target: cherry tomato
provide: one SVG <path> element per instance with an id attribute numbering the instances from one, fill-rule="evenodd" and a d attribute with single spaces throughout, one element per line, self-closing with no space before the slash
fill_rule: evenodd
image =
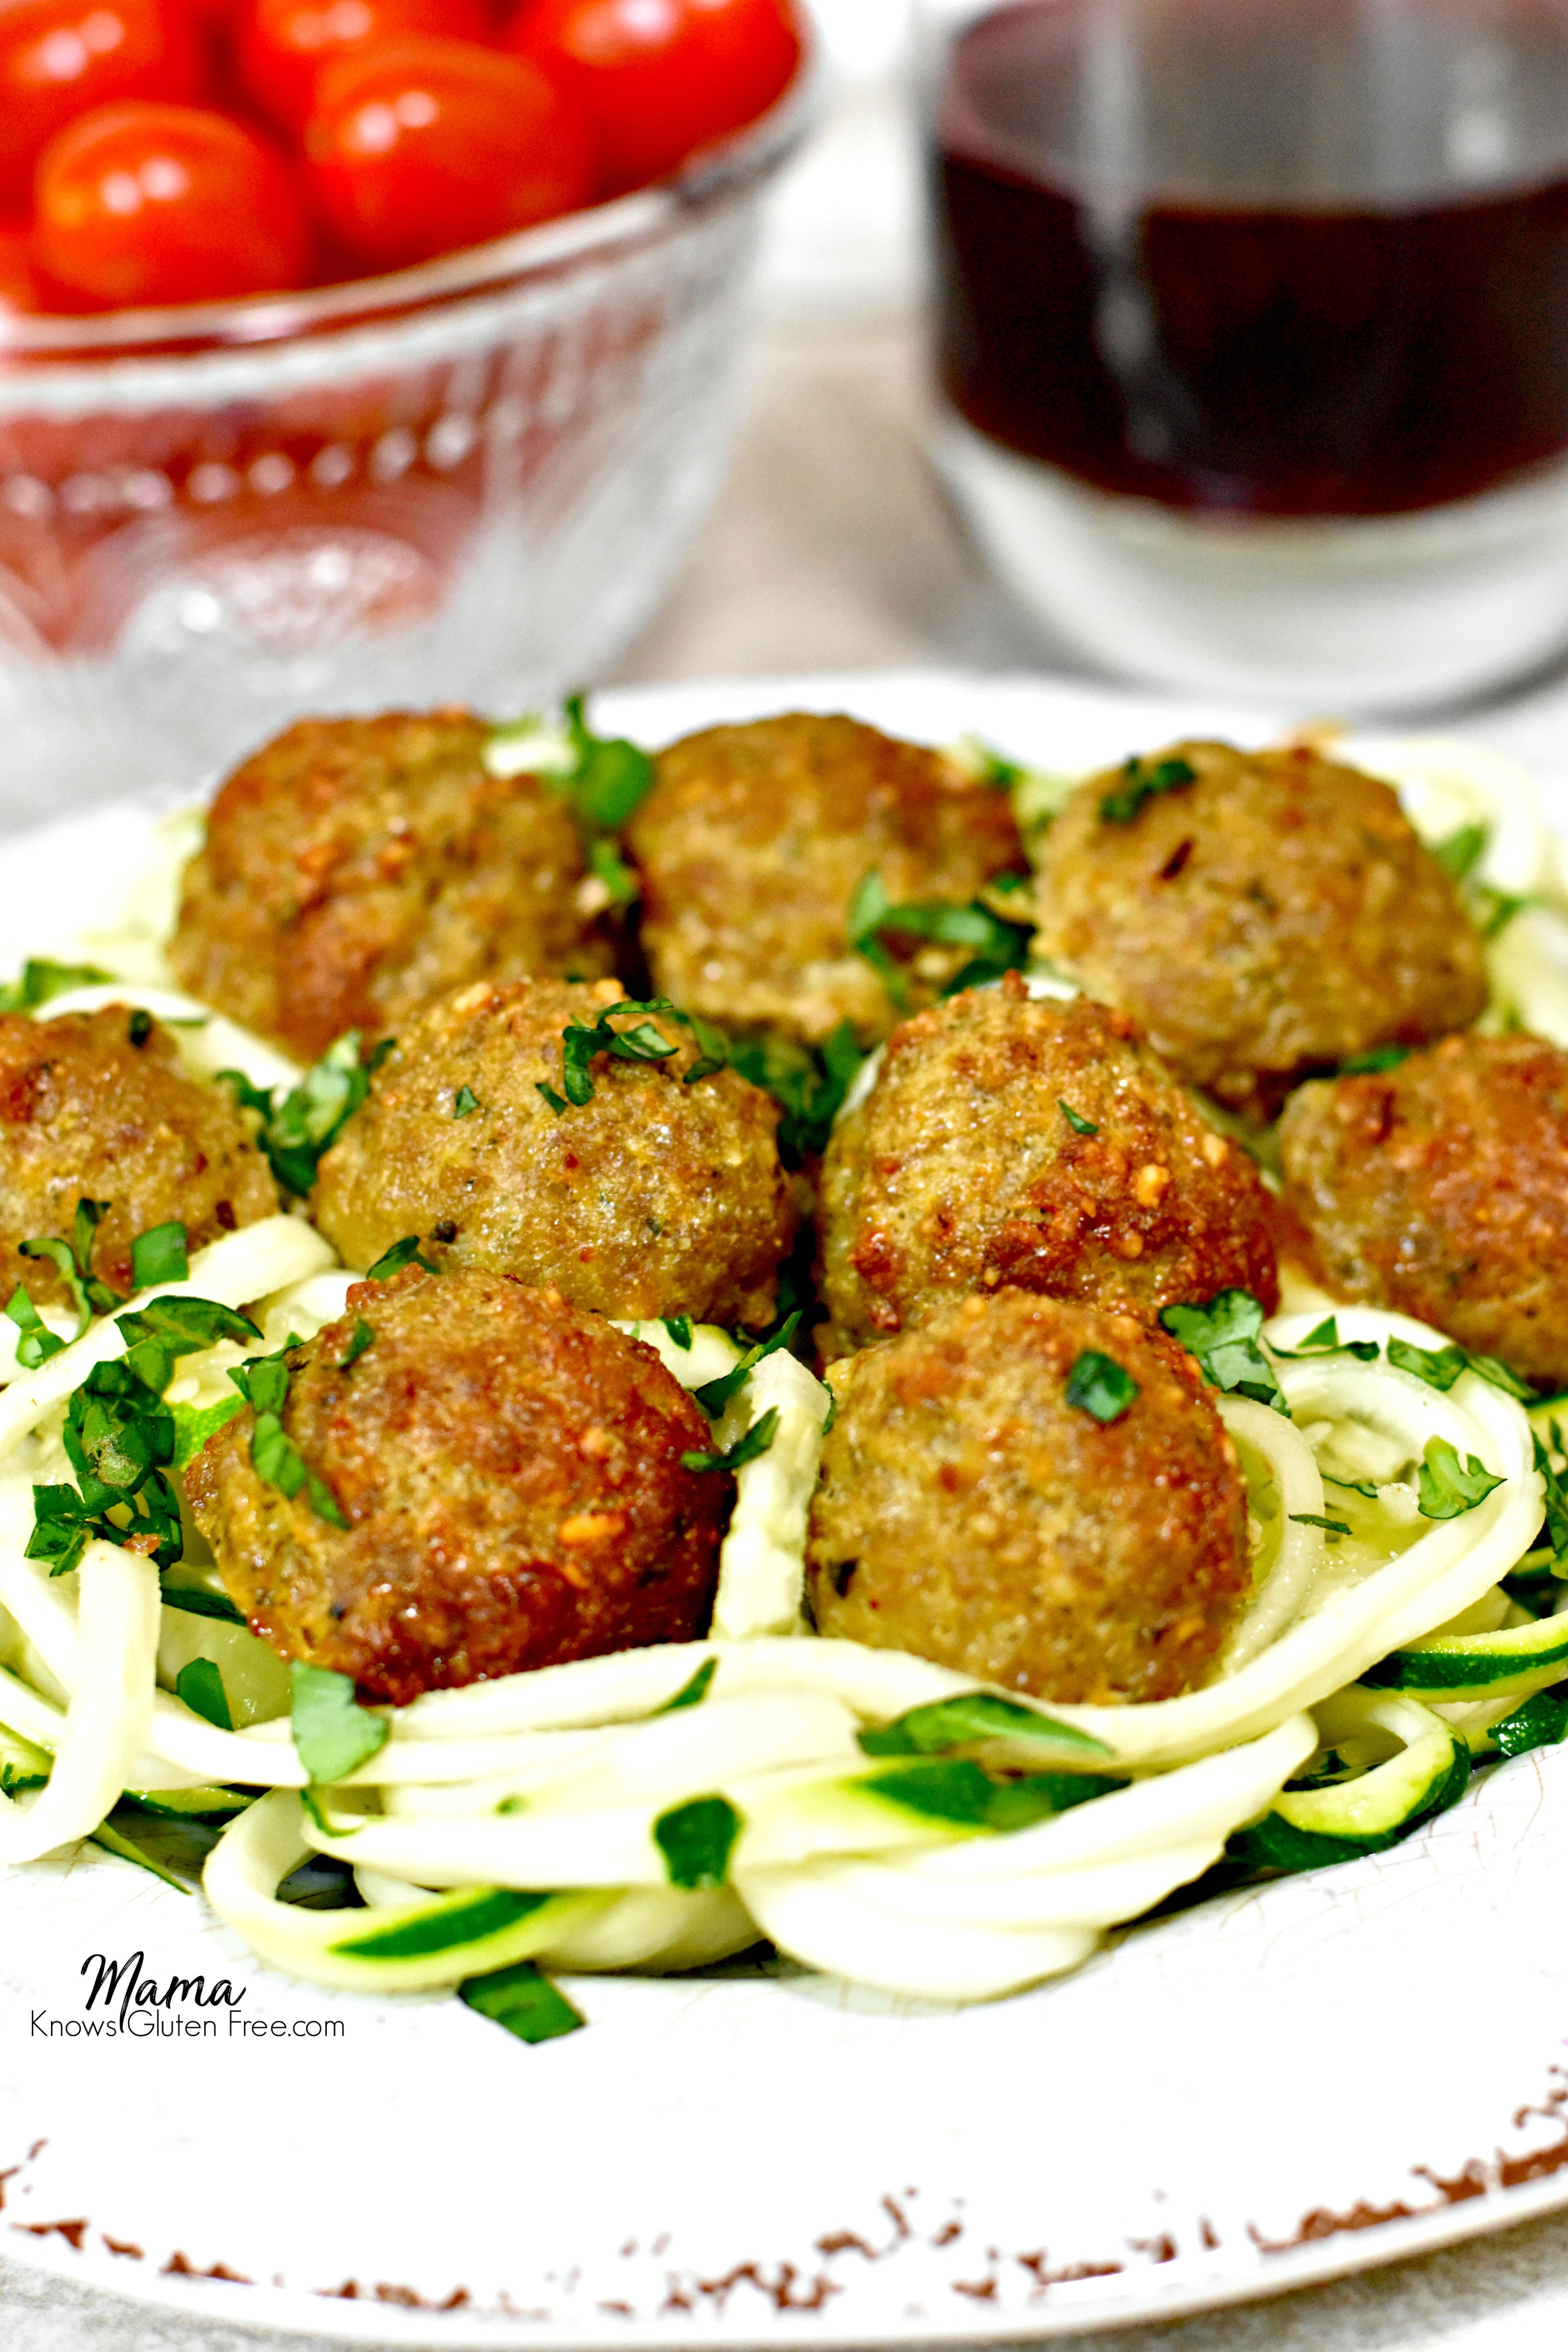
<path id="1" fill-rule="evenodd" d="M 239 31 L 239 58 L 245 85 L 253 100 L 282 125 L 297 132 L 310 116 L 316 80 L 326 67 L 375 41 L 408 34 L 429 34 L 485 42 L 489 27 L 482 0 L 254 0 Z"/>
<path id="2" fill-rule="evenodd" d="M 506 36 L 507 47 L 536 61 L 578 100 L 599 133 L 609 194 L 666 176 L 700 148 L 754 120 L 784 91 L 798 68 L 801 37 L 788 0 L 526 0 Z"/>
<path id="3" fill-rule="evenodd" d="M 307 127 L 305 144 L 320 209 L 345 254 L 372 269 L 394 268 L 479 244 L 590 203 L 596 190 L 593 137 L 578 109 L 531 63 L 462 41 L 414 37 L 385 44 L 327 69 L 318 85 L 318 108 Z"/>
<path id="4" fill-rule="evenodd" d="M 35 313 L 45 308 L 42 291 L 34 274 L 30 253 L 30 231 L 26 223 L 0 222 L 0 315 Z"/>
<path id="5" fill-rule="evenodd" d="M 26 200 L 37 159 L 48 141 L 82 111 L 124 97 L 188 100 L 200 92 L 202 63 L 195 29 L 184 7 L 162 0 L 0 0 L 0 201 Z"/>
<path id="6" fill-rule="evenodd" d="M 63 285 L 105 307 L 142 307 L 228 298 L 298 286 L 307 274 L 310 239 L 303 202 L 284 159 L 237 121 L 207 110 L 163 104 L 128 102 L 89 113 L 56 138 L 38 164 L 35 252 L 41 268 Z"/>

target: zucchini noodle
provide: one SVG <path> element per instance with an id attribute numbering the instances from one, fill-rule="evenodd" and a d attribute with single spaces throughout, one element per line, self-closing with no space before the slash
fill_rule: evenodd
<path id="1" fill-rule="evenodd" d="M 213 1909 L 269 1965 L 342 1990 L 433 1992 L 526 1960 L 574 1971 L 684 1969 L 719 1960 L 767 1935 L 794 1959 L 900 1995 L 987 2000 L 1079 1963 L 1108 1929 L 1138 1916 L 1230 1854 L 1282 1868 L 1378 1850 L 1452 1800 L 1513 1709 L 1568 1676 L 1568 1611 L 1535 1619 L 1511 1599 L 1541 1529 L 1544 1497 L 1530 1416 L 1474 1370 L 1443 1392 L 1388 1360 L 1389 1341 L 1440 1351 L 1446 1336 L 1398 1315 L 1317 1302 L 1287 1283 L 1290 1304 L 1261 1333 L 1288 1413 L 1240 1394 L 1217 1400 L 1247 1477 L 1254 1591 L 1212 1679 L 1181 1698 L 1117 1706 L 1041 1704 L 1009 1691 L 924 1747 L 891 1727 L 980 1691 L 973 1679 L 908 1654 L 816 1636 L 803 1613 L 804 1560 L 829 1392 L 784 1348 L 754 1361 L 714 1426 L 721 1451 L 773 1414 L 772 1444 L 739 1468 L 708 1639 L 584 1660 L 422 1696 L 385 1717 L 384 1744 L 340 1780 L 313 1789 L 294 1741 L 279 1661 L 231 1622 L 199 1539 L 169 1578 L 164 1607 L 152 1561 L 96 1540 L 72 1572 L 26 1559 L 35 1484 L 69 1475 L 60 1438 L 68 1397 L 126 1341 L 107 1317 L 30 1373 L 0 1351 L 0 1727 L 53 1761 L 45 1787 L 0 1802 L 0 1861 L 26 1862 L 94 1832 L 119 1798 L 258 1791 L 216 1839 L 203 1882 Z M 1371 738 L 1345 753 L 1395 782 L 1427 840 L 1480 828 L 1474 878 L 1512 908 L 1490 941 L 1495 1019 L 1520 1018 L 1568 1043 L 1568 927 L 1561 857 L 1522 770 L 1468 746 Z M 300 1213 L 230 1234 L 193 1257 L 187 1280 L 140 1297 L 190 1294 L 249 1312 L 270 1350 L 341 1316 L 353 1276 Z M 263 1087 L 300 1076 L 272 1048 L 163 983 L 151 928 L 118 934 L 132 982 L 72 991 L 40 1016 L 133 998 L 168 1022 L 193 1072 L 235 1067 Z M 735 1370 L 741 1351 L 721 1330 L 623 1323 L 690 1391 Z M 229 1340 L 178 1358 L 168 1401 L 202 1411 L 233 1394 L 226 1375 L 247 1350 Z M 1435 1443 L 1497 1483 L 1450 1517 L 1423 1517 L 1421 1478 Z M 321 1912 L 279 1898 L 283 1881 L 314 1855 L 348 1865 L 363 1907 Z M 171 1686 L 195 1660 L 218 1665 L 234 1729 L 210 1722 Z M 844 1105 L 851 1114 L 875 1079 L 873 1056 Z M 1336 1317 L 1336 1348 L 1316 1337 L 1325 1311 Z"/>

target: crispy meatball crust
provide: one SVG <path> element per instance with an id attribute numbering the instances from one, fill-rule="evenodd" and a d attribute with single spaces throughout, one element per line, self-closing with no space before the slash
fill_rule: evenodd
<path id="1" fill-rule="evenodd" d="M 254 1421 L 248 1409 L 213 1437 L 186 1475 L 187 1492 L 231 1597 L 279 1654 L 351 1675 L 366 1694 L 404 1705 L 421 1692 L 701 1633 L 710 1612 L 720 1542 L 734 1491 L 727 1475 L 685 1471 L 680 1454 L 712 1444 L 707 1421 L 651 1349 L 547 1291 L 473 1269 L 436 1281 L 412 1267 L 387 1282 L 354 1285 L 343 1316 L 295 1352 L 283 1426 L 351 1524 L 342 1531 L 317 1515 L 304 1488 L 292 1500 L 259 1478 L 249 1460 Z M 346 1370 L 342 1365 L 361 1318 L 375 1336 Z"/>
<path id="2" fill-rule="evenodd" d="M 1268 1116 L 1294 1083 L 1386 1041 L 1420 1045 L 1472 1023 L 1488 999 L 1482 945 L 1450 878 L 1408 824 L 1390 786 L 1301 747 L 1247 753 L 1218 742 L 1185 741 L 1141 762 L 1146 775 L 1165 760 L 1183 760 L 1197 772 L 1195 783 L 1147 799 L 1128 823 L 1102 817 L 1101 801 L 1127 782 L 1125 772 L 1109 770 L 1078 789 L 1047 837 L 1040 878 L 1040 945 L 1096 996 L 1128 1012 L 1179 1074 L 1250 1116 Z"/>
<path id="3" fill-rule="evenodd" d="M 496 991 L 481 983 L 437 1003 L 407 1026 L 374 1079 L 369 1097 L 321 1164 L 311 1214 L 349 1265 L 371 1265 L 401 1236 L 417 1232 L 426 1255 L 441 1268 L 471 1265 L 555 1285 L 574 1305 L 626 1318 L 686 1314 L 703 1320 L 759 1325 L 772 1318 L 779 1269 L 801 1219 L 775 1146 L 779 1108 L 772 1097 L 728 1069 L 684 1084 L 700 1056 L 689 1030 L 668 1016 L 629 1015 L 618 1027 L 654 1026 L 677 1051 L 663 1062 L 595 1056 L 592 1100 L 557 1112 L 539 1089 L 547 1085 L 562 1099 L 563 1033 L 570 1023 L 591 1028 L 621 994 L 616 983 L 535 981 Z M 455 1115 L 463 1087 L 476 1107 Z"/>
<path id="4" fill-rule="evenodd" d="M 818 1205 L 822 1290 L 833 1321 L 823 1346 L 830 1357 L 885 1338 L 952 1294 L 1010 1286 L 1152 1318 L 1171 1302 L 1205 1301 L 1225 1287 L 1250 1289 L 1272 1312 L 1279 1297 L 1268 1194 L 1244 1150 L 1215 1132 L 1126 1017 L 1090 1001 L 1030 1001 L 1021 980 L 1011 974 L 999 989 L 964 992 L 895 1030 L 869 1097 L 837 1125 L 823 1162 Z"/>
<path id="5" fill-rule="evenodd" d="M 1568 1388 L 1568 1053 L 1531 1034 L 1504 1036 L 1456 1035 L 1387 1071 L 1305 1086 L 1288 1106 L 1279 1131 L 1286 1178 L 1285 1209 L 1305 1234 L 1313 1272 L 1337 1294 L 1415 1316 L 1479 1352 L 1499 1356 L 1528 1379 Z"/>
<path id="6" fill-rule="evenodd" d="M 268 1168 L 228 1094 L 184 1074 L 170 1034 L 128 1005 L 39 1020 L 0 1014 L 0 1278 L 6 1297 L 20 1281 L 37 1305 L 69 1305 L 69 1292 L 50 1262 L 20 1255 L 21 1240 L 45 1236 L 68 1240 L 78 1202 L 84 1196 L 110 1203 L 97 1230 L 91 1270 L 116 1291 L 131 1291 L 131 1244 L 148 1228 L 174 1220 L 184 1221 L 193 1251 L 227 1233 L 277 1213 L 279 1200 Z"/>
<path id="7" fill-rule="evenodd" d="M 846 1018 L 867 1045 L 886 1034 L 899 1015 L 880 978 L 849 944 L 845 918 L 857 886 L 876 869 L 894 904 L 943 901 L 967 906 L 998 873 L 1025 871 L 1023 850 L 1007 796 L 935 751 L 889 738 L 850 719 L 793 713 L 746 725 L 717 727 L 682 740 L 658 757 L 655 786 L 632 821 L 628 836 L 642 874 L 644 944 L 659 993 L 739 1031 L 767 1030 L 805 1044 L 820 1043 Z M 972 955 L 971 949 L 926 946 L 905 966 L 910 1003 L 929 1002 Z"/>
<path id="8" fill-rule="evenodd" d="M 948 1303 L 892 1341 L 854 1358 L 834 1374 L 838 1407 L 809 1525 L 807 1584 L 820 1633 L 909 1651 L 988 1682 L 1058 1701 L 1104 1703 L 1167 1699 L 1198 1685 L 1212 1670 L 1250 1589 L 1244 1481 L 1229 1438 L 1192 1361 L 1157 1329 L 1081 1306 L 1009 1291 Z M 1139 1383 L 1132 1404 L 1109 1426 L 1065 1401 L 1073 1365 L 1089 1349 L 1112 1358 Z"/>
<path id="9" fill-rule="evenodd" d="M 508 980 L 533 972 L 601 973 L 610 961 L 584 908 L 583 848 L 566 803 L 536 777 L 492 778 L 480 757 L 489 730 L 472 715 L 456 709 L 370 719 L 302 719 L 246 761 L 222 785 L 208 816 L 205 845 L 189 864 L 171 961 L 184 986 L 309 1064 L 348 1029 L 381 1034 L 437 993 L 480 978 Z"/>

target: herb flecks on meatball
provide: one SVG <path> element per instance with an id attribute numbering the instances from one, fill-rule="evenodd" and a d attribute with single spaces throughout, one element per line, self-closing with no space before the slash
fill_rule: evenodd
<path id="1" fill-rule="evenodd" d="M 566 801 L 538 777 L 493 778 L 481 759 L 490 730 L 461 709 L 300 722 L 247 761 L 224 783 L 208 815 L 205 844 L 189 866 L 171 961 L 184 987 L 309 1064 L 349 1029 L 379 1035 L 437 993 L 481 978 L 508 980 L 533 972 L 597 974 L 610 962 L 585 908 L 583 846 Z"/>
<path id="2" fill-rule="evenodd" d="M 537 981 L 495 990 L 480 984 L 438 1003 L 406 1025 L 374 1078 L 369 1097 L 321 1165 L 311 1213 L 349 1265 L 370 1265 L 395 1241 L 415 1233 L 436 1266 L 479 1266 L 554 1286 L 577 1305 L 627 1319 L 672 1315 L 756 1327 L 772 1319 L 780 1267 L 802 1214 L 776 1150 L 777 1103 L 728 1067 L 698 1073 L 706 1058 L 690 1029 L 668 1013 L 617 1013 L 618 985 Z M 566 1033 L 594 1032 L 602 1022 L 644 1049 L 645 1059 L 598 1050 L 588 1062 L 589 1100 L 567 1099 Z"/>
<path id="3" fill-rule="evenodd" d="M 896 1029 L 868 1098 L 837 1123 L 824 1160 L 819 1194 L 822 1289 L 832 1320 L 826 1349 L 832 1355 L 883 1339 L 953 1294 L 1010 1286 L 1154 1318 L 1165 1304 L 1206 1300 L 1226 1287 L 1248 1289 L 1271 1311 L 1279 1297 L 1268 1196 L 1250 1158 L 1215 1130 L 1126 1017 L 1089 1001 L 1031 1001 L 1016 974 L 996 989 L 965 992 Z"/>
<path id="4" fill-rule="evenodd" d="M 1131 1318 L 1011 1290 L 945 1305 L 895 1339 L 852 1359 L 833 1376 L 838 1407 L 809 1525 L 808 1588 L 820 1633 L 911 1653 L 1004 1687 L 1064 1702 L 1155 1701 L 1181 1695 L 1208 1678 L 1250 1590 L 1244 1482 L 1234 1450 L 1194 1364 L 1163 1335 Z M 1087 1356 L 1115 1369 L 1087 1382 L 1079 1369 Z"/>
<path id="5" fill-rule="evenodd" d="M 1375 1075 L 1349 1076 L 1303 1087 L 1288 1107 L 1280 1129 L 1286 1212 L 1304 1230 L 1317 1275 L 1334 1293 L 1417 1317 L 1477 1352 L 1499 1357 L 1525 1377 L 1558 1388 L 1568 1386 L 1568 1053 L 1539 1038 L 1522 1034 L 1453 1037 Z"/>
<path id="6" fill-rule="evenodd" d="M 877 874 L 889 906 L 969 906 L 998 875 L 1025 871 L 1023 850 L 1006 793 L 935 751 L 890 738 L 849 718 L 794 714 L 695 733 L 658 756 L 655 785 L 632 821 L 628 837 L 639 868 L 645 912 L 643 940 L 658 990 L 694 1012 L 742 1032 L 763 1031 L 818 1045 L 847 1020 L 865 1045 L 888 1034 L 901 1010 L 931 1001 L 973 955 L 973 947 L 892 937 L 883 944 L 895 963 L 899 1002 L 848 936 L 849 908 L 868 875 Z"/>
<path id="7" fill-rule="evenodd" d="M 1219 742 L 1194 741 L 1091 779 L 1075 792 L 1046 838 L 1039 887 L 1040 945 L 1097 997 L 1127 1012 L 1181 1075 L 1249 1115 L 1269 1116 L 1292 1085 L 1386 1042 L 1423 1044 L 1474 1022 L 1488 998 L 1481 940 L 1447 874 L 1414 832 L 1391 786 L 1302 747 L 1247 753 Z"/>
<path id="8" fill-rule="evenodd" d="M 44 1236 L 69 1242 L 79 1199 L 109 1202 L 93 1239 L 91 1271 L 112 1289 L 127 1295 L 132 1289 L 132 1244 L 139 1234 L 164 1223 L 184 1222 L 192 1251 L 277 1212 L 279 1204 L 271 1172 L 227 1092 L 184 1075 L 171 1034 L 132 1004 L 113 1004 L 92 1013 L 65 1013 L 39 1022 L 19 1015 L 0 1015 L 0 1283 L 6 1297 L 20 1281 L 37 1305 L 69 1305 L 68 1285 L 47 1259 L 22 1255 L 20 1242 Z"/>
<path id="9" fill-rule="evenodd" d="M 342 1317 L 293 1353 L 282 1427 L 346 1526 L 324 1517 L 305 1484 L 292 1498 L 260 1475 L 250 1459 L 254 1418 L 248 1408 L 211 1439 L 187 1474 L 187 1491 L 227 1590 L 257 1632 L 282 1654 L 352 1676 L 367 1695 L 404 1705 L 421 1692 L 701 1633 L 708 1620 L 733 1480 L 682 1467 L 681 1453 L 711 1447 L 710 1423 L 651 1349 L 550 1292 L 474 1270 L 437 1280 L 412 1267 L 387 1282 L 355 1285 Z"/>

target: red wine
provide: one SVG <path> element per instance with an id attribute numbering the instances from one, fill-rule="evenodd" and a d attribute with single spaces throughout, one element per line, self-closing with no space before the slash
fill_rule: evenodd
<path id="1" fill-rule="evenodd" d="M 1022 0 L 974 23 L 954 46 L 938 110 L 934 199 L 940 365 L 947 396 L 983 435 L 1097 486 L 1178 506 L 1282 516 L 1392 514 L 1429 507 L 1498 485 L 1568 450 L 1568 0 Z"/>

